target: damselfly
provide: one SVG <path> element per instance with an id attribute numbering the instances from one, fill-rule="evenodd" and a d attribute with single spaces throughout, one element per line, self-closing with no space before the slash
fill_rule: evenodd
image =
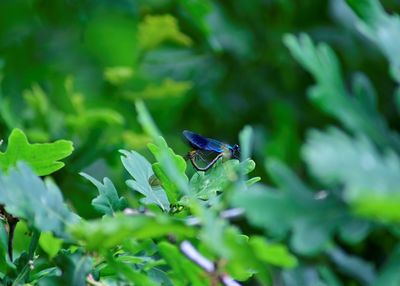
<path id="1" fill-rule="evenodd" d="M 193 150 L 188 153 L 188 158 L 192 163 L 195 169 L 199 171 L 206 171 L 212 167 L 220 158 L 232 158 L 239 159 L 240 153 L 240 146 L 236 144 L 232 146 L 213 139 L 207 138 L 193 132 L 185 130 L 183 134 L 190 144 Z M 202 163 L 205 166 L 201 166 Z"/>

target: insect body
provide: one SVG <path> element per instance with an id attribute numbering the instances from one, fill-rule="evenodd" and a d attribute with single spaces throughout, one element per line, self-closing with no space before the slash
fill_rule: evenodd
<path id="1" fill-rule="evenodd" d="M 220 158 L 232 158 L 239 159 L 240 153 L 240 146 L 236 144 L 232 146 L 213 139 L 207 138 L 193 132 L 185 130 L 183 133 L 184 137 L 188 140 L 189 144 L 192 146 L 193 150 L 188 153 L 188 158 L 192 163 L 195 169 L 201 171 L 206 171 L 212 167 Z M 200 166 L 199 161 L 205 163 L 205 166 Z M 211 157 L 211 159 L 208 158 Z"/>

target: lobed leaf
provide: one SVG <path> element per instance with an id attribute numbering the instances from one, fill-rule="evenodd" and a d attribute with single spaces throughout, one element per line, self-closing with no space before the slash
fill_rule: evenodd
<path id="1" fill-rule="evenodd" d="M 83 221 L 78 224 L 72 225 L 69 230 L 73 237 L 85 244 L 86 247 L 91 250 L 107 250 L 118 245 L 122 244 L 128 239 L 139 239 L 156 238 L 168 235 L 168 234 L 181 235 L 185 235 L 185 237 L 193 237 L 196 231 L 181 223 L 160 215 L 153 217 L 143 215 L 139 216 L 126 216 L 118 213 L 115 217 L 105 217 L 102 219 L 90 221 Z"/>
<path id="2" fill-rule="evenodd" d="M 71 141 L 59 140 L 53 143 L 35 144 L 30 144 L 25 135 L 20 129 L 13 129 L 13 130 L 8 139 L 8 146 L 6 152 L 0 152 L 0 169 L 7 170 L 16 165 L 18 161 L 24 161 L 34 170 L 37 175 L 42 176 L 48 175 L 60 169 L 64 166 L 65 163 L 58 161 L 70 155 L 74 149 Z"/>
<path id="3" fill-rule="evenodd" d="M 246 215 L 251 223 L 262 228 L 274 237 L 282 239 L 286 237 L 290 232 L 292 233 L 290 242 L 293 249 L 299 253 L 309 255 L 320 252 L 328 246 L 335 232 L 339 230 L 348 223 L 354 223 L 352 217 L 348 212 L 343 203 L 331 196 L 319 200 L 314 197 L 314 193 L 305 185 L 285 166 L 278 161 L 268 161 L 267 168 L 273 180 L 281 190 L 274 190 L 259 184 L 252 185 L 248 190 L 235 193 L 233 197 L 233 205 L 244 208 Z M 363 233 L 365 236 L 368 232 Z"/>
<path id="4" fill-rule="evenodd" d="M 398 183 L 400 176 L 400 159 L 398 155 L 391 150 L 387 150 L 380 152 L 366 136 L 359 135 L 354 138 L 335 128 L 331 128 L 326 132 L 313 131 L 309 133 L 306 144 L 303 149 L 303 156 L 310 170 L 316 178 L 325 183 L 332 186 L 340 184 L 344 186 L 344 199 L 351 204 L 357 212 L 369 217 L 392 221 L 400 221 L 400 210 L 398 206 L 400 203 L 400 187 Z"/>
<path id="5" fill-rule="evenodd" d="M 159 206 L 163 211 L 169 211 L 170 205 L 168 198 L 164 190 L 160 186 L 156 186 L 152 187 L 149 182 L 150 178 L 154 175 L 152 168 L 150 164 L 143 156 L 138 153 L 134 151 L 129 152 L 122 149 L 120 152 L 125 156 L 121 156 L 121 160 L 125 168 L 130 174 L 133 178 L 133 180 L 127 180 L 126 183 L 129 187 L 145 196 L 141 201 L 145 204 L 155 204 Z"/>
<path id="6" fill-rule="evenodd" d="M 182 174 L 182 177 L 186 177 L 186 181 L 188 181 L 185 173 L 187 165 L 185 161 L 182 156 L 175 154 L 173 150 L 169 148 L 164 138 L 160 137 L 159 141 L 161 145 L 160 147 L 151 143 L 147 145 L 149 149 L 155 157 L 157 161 L 163 160 L 162 159 L 163 150 L 168 150 L 168 155 L 176 166 L 178 171 Z M 178 185 L 168 176 L 161 163 L 157 162 L 152 165 L 154 171 L 157 177 L 161 181 L 162 185 L 165 190 L 169 200 L 172 203 L 176 203 L 181 195 L 181 191 L 179 189 Z"/>
<path id="7" fill-rule="evenodd" d="M 348 93 L 340 71 L 340 65 L 338 60 L 332 49 L 324 43 L 317 45 L 314 44 L 308 35 L 302 34 L 298 39 L 292 35 L 286 35 L 283 40 L 293 56 L 305 69 L 311 73 L 318 83 L 309 90 L 309 96 L 313 103 L 317 105 L 320 109 L 336 118 L 345 126 L 353 132 L 364 133 L 382 147 L 391 146 L 397 150 L 400 150 L 400 138 L 398 134 L 391 131 L 388 126 L 385 120 L 379 112 L 375 104 L 376 99 L 375 94 L 371 89 L 371 85 L 365 76 L 360 81 L 360 75 L 354 80 L 353 85 L 355 94 Z"/>
<path id="8" fill-rule="evenodd" d="M 89 175 L 84 173 L 79 174 L 84 177 L 94 184 L 97 188 L 99 192 L 98 196 L 92 200 L 92 204 L 96 210 L 106 215 L 110 215 L 110 216 L 114 215 L 117 211 L 123 211 L 127 206 L 127 200 L 123 197 L 120 198 L 116 189 L 111 180 L 107 178 L 103 178 L 103 184 L 94 178 Z"/>
<path id="9" fill-rule="evenodd" d="M 41 231 L 52 231 L 57 235 L 63 237 L 69 237 L 65 231 L 66 226 L 78 222 L 78 216 L 71 212 L 64 203 L 61 193 L 57 186 L 51 180 L 46 180 L 45 183 L 38 177 L 33 172 L 25 163 L 18 163 L 16 168 L 11 169 L 7 175 L 0 172 L 0 204 L 4 204 L 6 211 L 16 217 L 24 219 L 32 226 Z"/>
<path id="10" fill-rule="evenodd" d="M 391 74 L 396 81 L 400 84 L 400 59 L 398 56 L 400 53 L 400 46 L 397 41 L 400 37 L 400 18 L 398 14 L 389 15 L 383 8 L 380 2 L 376 0 L 346 0 L 347 3 L 356 14 L 358 18 L 357 26 L 361 32 L 377 45 L 377 46 L 389 61 Z"/>

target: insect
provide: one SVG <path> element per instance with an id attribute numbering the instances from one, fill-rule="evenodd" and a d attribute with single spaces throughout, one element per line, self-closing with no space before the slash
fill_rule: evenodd
<path id="1" fill-rule="evenodd" d="M 204 137 L 200 135 L 190 131 L 184 130 L 183 133 L 184 137 L 187 139 L 193 150 L 189 152 L 187 157 L 191 162 L 195 169 L 199 171 L 206 171 L 212 167 L 219 159 L 224 157 L 229 158 L 239 159 L 240 155 L 240 146 L 236 144 L 232 146 L 228 144 L 212 139 Z M 200 162 L 202 165 L 207 164 L 204 166 L 200 166 Z"/>

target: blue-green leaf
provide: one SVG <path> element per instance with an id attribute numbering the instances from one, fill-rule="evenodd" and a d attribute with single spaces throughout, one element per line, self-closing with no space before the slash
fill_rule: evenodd
<path id="1" fill-rule="evenodd" d="M 168 198 L 164 190 L 160 186 L 156 186 L 152 187 L 149 182 L 150 178 L 154 175 L 151 165 L 143 156 L 138 153 L 134 151 L 129 152 L 124 150 L 119 151 L 124 155 L 120 157 L 125 168 L 130 174 L 134 178 L 126 181 L 127 185 L 134 190 L 145 196 L 141 201 L 145 204 L 155 204 L 159 206 L 163 211 L 169 211 L 170 205 Z"/>
<path id="2" fill-rule="evenodd" d="M 122 210 L 127 207 L 127 200 L 123 197 L 120 198 L 116 189 L 111 180 L 107 178 L 103 178 L 103 184 L 94 178 L 89 175 L 84 173 L 79 173 L 84 177 L 94 184 L 97 188 L 99 192 L 98 196 L 92 200 L 92 204 L 96 210 L 106 215 L 113 215 L 117 212 Z"/>

